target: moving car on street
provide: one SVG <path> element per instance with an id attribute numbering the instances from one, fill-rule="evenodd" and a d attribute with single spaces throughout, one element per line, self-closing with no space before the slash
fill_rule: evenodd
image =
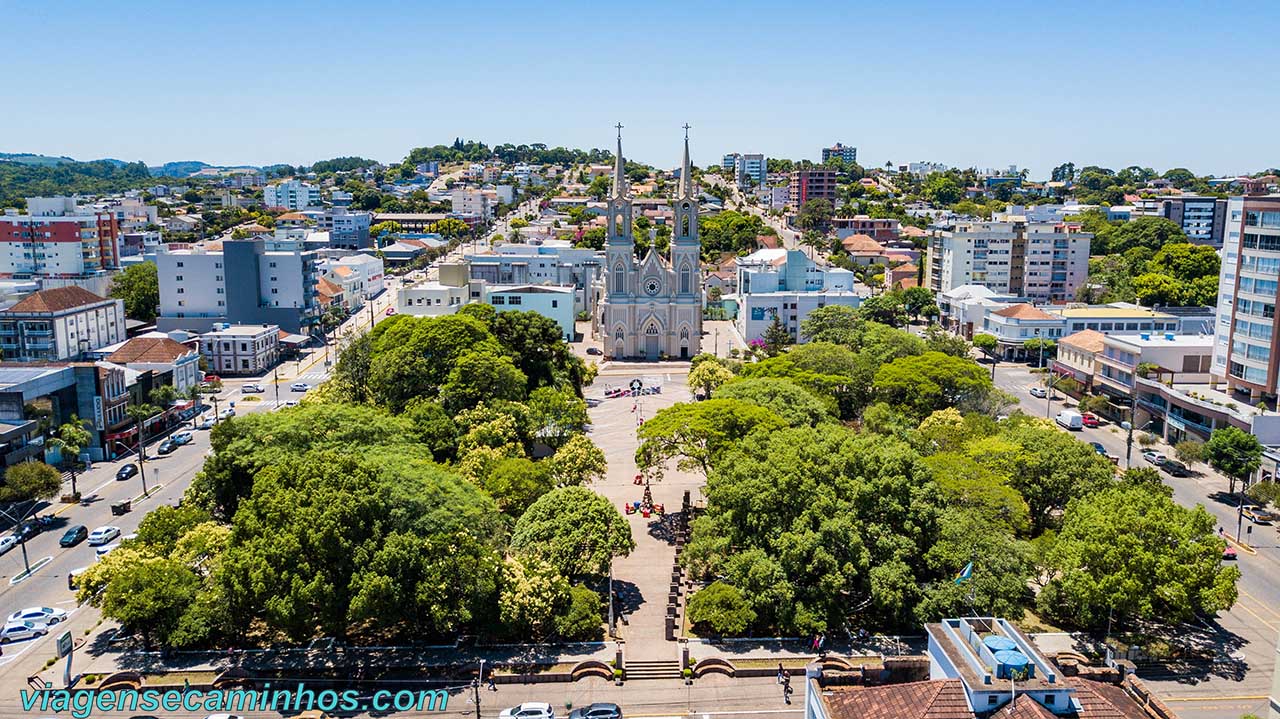
<path id="1" fill-rule="evenodd" d="M 121 532 L 120 528 L 108 525 L 99 527 L 93 530 L 88 537 L 88 544 L 91 546 L 97 546 L 104 545 L 120 536 Z"/>
<path id="2" fill-rule="evenodd" d="M 1241 511 L 1243 516 L 1256 524 L 1270 524 L 1280 519 L 1280 515 L 1256 506 L 1245 506 Z"/>
<path id="3" fill-rule="evenodd" d="M 176 445 L 181 446 L 191 443 L 195 437 L 189 432 L 178 432 L 171 436 L 170 438 Z"/>
<path id="4" fill-rule="evenodd" d="M 60 546 L 66 548 L 73 547 L 77 545 L 88 537 L 88 529 L 83 525 L 76 525 L 67 529 L 59 542 Z"/>
<path id="5" fill-rule="evenodd" d="M 138 474 L 138 467 L 134 464 L 130 463 L 122 466 L 116 471 L 115 480 L 120 481 L 130 479 Z"/>
<path id="6" fill-rule="evenodd" d="M 1099 426 L 1100 422 L 1099 418 L 1094 413 L 1086 412 L 1081 414 L 1083 426 L 1090 428 L 1095 428 Z"/>
<path id="7" fill-rule="evenodd" d="M 305 392 L 309 391 L 312 387 L 308 384 L 303 382 L 296 382 L 290 385 L 290 390 L 296 392 Z"/>
<path id="8" fill-rule="evenodd" d="M 7 535 L 0 538 L 0 555 L 6 553 L 18 543 L 18 539 L 12 535 Z"/>
<path id="9" fill-rule="evenodd" d="M 166 439 L 161 442 L 157 449 L 157 453 L 160 455 L 167 455 L 177 449 L 178 445 L 173 442 L 172 439 Z"/>
<path id="10" fill-rule="evenodd" d="M 1047 391 L 1045 388 L 1038 386 L 1034 386 L 1029 389 L 1030 394 L 1034 397 L 1043 399 L 1047 397 Z"/>
<path id="11" fill-rule="evenodd" d="M 597 702 L 584 707 L 580 707 L 572 710 L 569 715 L 569 719 L 623 719 L 623 715 L 619 706 L 613 703 Z"/>
<path id="12" fill-rule="evenodd" d="M 1152 450 L 1147 450 L 1142 453 L 1143 459 L 1152 465 L 1159 466 L 1165 463 L 1168 459 L 1164 455 Z"/>
<path id="13" fill-rule="evenodd" d="M 241 392 L 245 394 L 264 393 L 265 391 L 261 384 L 255 383 L 247 383 L 241 387 Z"/>
<path id="14" fill-rule="evenodd" d="M 1191 476 L 1191 471 L 1186 465 L 1176 460 L 1168 459 L 1158 466 L 1163 471 L 1174 477 L 1187 477 Z"/>

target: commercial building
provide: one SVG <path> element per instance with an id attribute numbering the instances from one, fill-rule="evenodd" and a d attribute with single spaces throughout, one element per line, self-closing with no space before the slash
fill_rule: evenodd
<path id="1" fill-rule="evenodd" d="M 1098 354 L 1102 352 L 1106 336 L 1099 331 L 1086 329 L 1068 335 L 1057 341 L 1056 355 L 1050 366 L 1055 373 L 1064 376 L 1068 376 L 1080 383 L 1086 392 L 1092 391 L 1093 379 L 1096 372 L 1096 359 Z"/>
<path id="2" fill-rule="evenodd" d="M 487 194 L 480 190 L 475 190 L 462 188 L 454 190 L 451 196 L 452 206 L 452 214 L 457 215 L 477 218 L 484 223 L 493 218 L 493 207 Z"/>
<path id="3" fill-rule="evenodd" d="M 1025 345 L 1026 341 L 1038 339 L 1055 340 L 1063 335 L 1063 322 L 1061 318 L 1046 312 L 1026 303 L 1007 305 L 987 312 L 983 319 L 982 332 L 995 336 L 998 341 L 998 348 L 1003 360 L 1023 360 L 1036 354 L 1029 355 Z"/>
<path id="4" fill-rule="evenodd" d="M 75 198 L 67 197 L 27 198 L 27 214 L 14 209 L 6 209 L 0 220 L 0 278 L 41 278 L 74 279 L 102 275 L 120 267 L 119 224 L 114 213 L 77 205 Z"/>
<path id="5" fill-rule="evenodd" d="M 857 164 L 857 147 L 846 146 L 838 142 L 830 147 L 823 148 L 821 152 L 822 158 L 822 162 L 825 163 L 834 157 L 838 157 L 847 165 Z"/>
<path id="6" fill-rule="evenodd" d="M 595 305 L 597 299 L 594 285 L 601 275 L 604 258 L 603 253 L 589 248 L 579 248 L 564 240 L 548 240 L 539 245 L 521 244 L 501 244 L 491 252 L 466 255 L 470 279 L 481 280 L 493 285 L 514 285 L 533 284 L 571 286 L 574 290 L 574 307 L 577 312 L 587 311 Z"/>
<path id="7" fill-rule="evenodd" d="M 483 301 L 493 306 L 498 312 L 511 311 L 533 311 L 555 321 L 559 327 L 565 340 L 571 342 L 576 338 L 573 287 L 533 285 L 503 286 L 492 286 L 481 283 Z"/>
<path id="8" fill-rule="evenodd" d="M 163 384 L 171 384 L 180 395 L 201 382 L 200 355 L 199 350 L 157 332 L 132 338 L 111 347 L 102 348 L 110 352 L 103 352 L 105 361 L 139 372 L 149 371 Z"/>
<path id="9" fill-rule="evenodd" d="M 123 300 L 104 298 L 78 286 L 72 285 L 34 292 L 0 313 L 0 347 L 5 361 L 50 361 L 69 360 L 101 347 L 119 342 L 127 337 Z"/>
<path id="10" fill-rule="evenodd" d="M 356 254 L 344 257 L 325 259 L 320 266 L 323 278 L 339 286 L 348 299 L 348 309 L 357 309 L 370 299 L 381 293 L 384 288 L 384 269 L 382 260 L 370 255 Z"/>
<path id="11" fill-rule="evenodd" d="M 767 158 L 762 154 L 751 154 L 731 153 L 723 157 L 722 164 L 724 169 L 733 173 L 734 180 L 739 187 L 746 188 L 764 188 L 767 184 Z"/>
<path id="12" fill-rule="evenodd" d="M 857 215 L 851 218 L 843 217 L 832 218 L 831 225 L 838 238 L 842 239 L 857 234 L 865 235 L 880 243 L 890 242 L 898 239 L 901 226 L 900 221 L 894 218 L 871 218 L 866 215 Z"/>
<path id="13" fill-rule="evenodd" d="M 1227 218 L 1227 200 L 1211 197 L 1182 196 L 1177 198 L 1166 199 L 1161 202 L 1161 215 L 1178 224 L 1190 242 L 1222 248 Z"/>
<path id="14" fill-rule="evenodd" d="M 200 335 L 200 351 L 212 373 L 232 375 L 251 375 L 262 374 L 275 366 L 279 359 L 279 347 L 280 327 L 273 325 L 221 325 L 208 332 Z"/>
<path id="15" fill-rule="evenodd" d="M 410 285 L 402 286 L 397 293 L 396 313 L 432 317 L 455 313 L 459 308 L 470 301 L 470 283 L 450 284 L 442 282 L 425 280 Z"/>
<path id="16" fill-rule="evenodd" d="M 1213 340 L 1212 336 L 1167 333 L 1141 333 L 1137 335 L 1109 335 L 1104 338 L 1102 352 L 1096 356 L 1095 388 L 1101 393 L 1127 399 L 1134 395 L 1137 379 L 1141 376 L 1157 380 L 1162 375 L 1176 375 L 1181 382 L 1196 383 L 1209 383 Z"/>
<path id="17" fill-rule="evenodd" d="M 791 207 L 797 210 L 810 200 L 819 199 L 826 199 L 834 204 L 837 198 L 837 173 L 833 170 L 825 169 L 796 170 L 790 173 L 789 186 L 789 202 Z"/>
<path id="18" fill-rule="evenodd" d="M 776 316 L 797 344 L 806 340 L 800 332 L 801 325 L 813 310 L 830 305 L 858 307 L 864 299 L 854 291 L 855 275 L 847 269 L 819 267 L 801 251 L 780 249 L 759 250 L 736 261 L 736 291 L 722 300 L 742 337 L 747 341 L 760 340 Z"/>
<path id="19" fill-rule="evenodd" d="M 1024 296 L 1040 302 L 1064 302 L 1074 299 L 1077 289 L 1087 279 L 1091 234 L 1082 232 L 1078 224 L 1065 222 L 1051 223 L 1029 222 L 1021 215 L 997 215 L 993 221 L 957 221 L 937 234 L 930 242 L 930 289 L 938 294 L 963 285 L 982 285 L 998 293 Z"/>
<path id="20" fill-rule="evenodd" d="M 299 211 L 312 207 L 318 207 L 321 203 L 321 188 L 295 179 L 291 179 L 279 183 L 268 185 L 264 188 L 264 205 L 269 208 L 281 208 L 293 211 Z"/>
<path id="21" fill-rule="evenodd" d="M 260 238 L 222 241 L 220 250 L 196 248 L 163 252 L 156 255 L 160 288 L 160 309 L 157 325 L 158 330 L 188 329 L 203 332 L 220 323 L 243 324 L 273 324 L 290 333 L 308 333 L 320 313 L 316 287 L 319 271 L 316 251 L 306 249 L 302 241 Z"/>

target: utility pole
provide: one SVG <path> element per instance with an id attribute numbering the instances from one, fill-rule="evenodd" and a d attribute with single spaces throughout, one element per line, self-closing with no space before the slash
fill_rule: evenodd
<path id="1" fill-rule="evenodd" d="M 480 671 L 478 677 L 472 680 L 473 697 L 475 708 L 475 719 L 481 719 L 481 700 L 480 689 L 483 678 L 484 670 L 484 660 L 480 660 Z"/>
<path id="2" fill-rule="evenodd" d="M 1133 440 L 1134 423 L 1136 419 L 1136 397 L 1130 397 L 1130 419 L 1128 424 L 1126 448 L 1126 469 L 1131 468 L 1131 460 Z"/>
<path id="3" fill-rule="evenodd" d="M 279 407 L 279 383 L 278 370 L 279 368 L 278 363 L 273 372 L 273 380 L 276 406 Z"/>

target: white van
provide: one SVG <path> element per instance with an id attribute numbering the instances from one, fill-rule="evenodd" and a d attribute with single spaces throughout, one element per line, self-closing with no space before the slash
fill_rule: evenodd
<path id="1" fill-rule="evenodd" d="M 1056 415 L 1056 422 L 1061 426 L 1072 431 L 1080 431 L 1083 427 L 1083 420 L 1082 416 L 1079 412 L 1072 410 L 1063 410 Z"/>

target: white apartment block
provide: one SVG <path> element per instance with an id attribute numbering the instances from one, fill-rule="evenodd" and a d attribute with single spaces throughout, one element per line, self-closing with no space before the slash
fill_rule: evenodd
<path id="1" fill-rule="evenodd" d="M 397 294 L 396 311 L 401 314 L 432 317 L 455 313 L 462 306 L 470 302 L 469 285 L 454 286 L 432 281 L 425 281 L 401 288 Z"/>
<path id="2" fill-rule="evenodd" d="M 981 285 L 1001 294 L 1008 294 L 1044 302 L 1060 302 L 1074 300 L 1077 288 L 1087 279 L 1091 234 L 1082 232 L 1077 224 L 1062 222 L 1027 222 L 1024 216 L 998 214 L 993 221 L 959 221 L 933 238 L 930 244 L 930 288 L 937 294 L 965 285 Z"/>
<path id="3" fill-rule="evenodd" d="M 0 347 L 5 361 L 57 361 L 73 359 L 85 353 L 122 341 L 126 336 L 124 305 L 122 300 L 103 298 L 79 286 L 71 285 L 34 292 L 0 313 Z"/>
<path id="4" fill-rule="evenodd" d="M 370 255 L 357 254 L 345 257 L 325 260 L 321 265 L 323 276 L 342 287 L 345 295 L 350 298 L 352 307 L 360 306 L 364 301 L 381 293 L 384 288 L 384 265 L 382 260 Z"/>
<path id="5" fill-rule="evenodd" d="M 274 325 L 223 325 L 199 336 L 201 353 L 213 374 L 260 374 L 277 365 L 279 355 L 279 327 Z"/>
<path id="6" fill-rule="evenodd" d="M 0 278 L 77 278 L 100 274 L 120 267 L 119 224 L 113 214 L 77 205 L 75 198 L 67 197 L 37 198 L 27 198 L 28 209 L 26 215 L 15 209 L 7 209 L 0 217 Z"/>
<path id="7" fill-rule="evenodd" d="M 456 215 L 468 215 L 477 217 L 484 221 L 492 220 L 492 207 L 488 196 L 480 190 L 466 189 L 455 189 L 451 195 L 452 213 Z"/>
<path id="8" fill-rule="evenodd" d="M 310 207 L 320 206 L 321 202 L 321 192 L 320 188 L 295 179 L 271 185 L 264 188 L 264 205 L 268 207 L 279 207 L 294 211 L 300 211 Z"/>

